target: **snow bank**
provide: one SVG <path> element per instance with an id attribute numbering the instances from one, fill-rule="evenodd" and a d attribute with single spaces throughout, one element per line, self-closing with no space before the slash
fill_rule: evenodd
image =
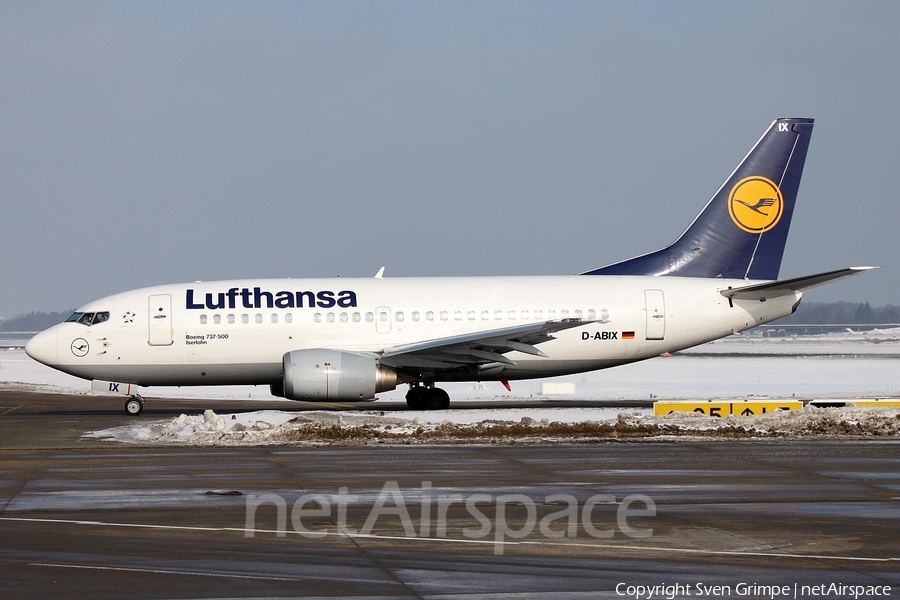
<path id="1" fill-rule="evenodd" d="M 647 410 L 615 414 L 614 409 L 527 409 L 531 416 L 516 414 L 508 409 L 440 411 L 424 413 L 392 413 L 388 416 L 374 411 L 334 412 L 303 412 L 265 411 L 219 416 L 210 409 L 197 416 L 182 415 L 171 420 L 135 424 L 93 432 L 86 437 L 127 443 L 197 445 L 321 444 L 337 442 L 355 444 L 386 443 L 476 443 L 564 441 L 582 442 L 630 439 L 719 438 L 732 439 L 787 437 L 888 437 L 900 435 L 900 408 L 818 408 L 808 407 L 798 411 L 783 411 L 751 417 L 730 416 L 725 418 L 710 417 L 695 413 L 675 413 L 655 417 Z"/>

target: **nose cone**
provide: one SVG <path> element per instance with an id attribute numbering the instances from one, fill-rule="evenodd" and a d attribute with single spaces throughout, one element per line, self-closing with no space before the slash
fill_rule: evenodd
<path id="1" fill-rule="evenodd" d="M 39 333 L 29 340 L 25 347 L 26 354 L 33 359 L 48 366 L 56 366 L 58 362 L 57 327 L 51 327 L 51 328 Z"/>

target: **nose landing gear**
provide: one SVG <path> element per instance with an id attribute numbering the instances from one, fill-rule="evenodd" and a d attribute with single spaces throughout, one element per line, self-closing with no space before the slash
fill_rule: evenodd
<path id="1" fill-rule="evenodd" d="M 409 390 L 406 396 L 406 401 L 410 410 L 441 410 L 449 408 L 450 404 L 449 395 L 443 389 L 437 388 L 432 385 L 410 384 Z"/>
<path id="2" fill-rule="evenodd" d="M 140 414 L 143 410 L 143 399 L 138 395 L 134 395 L 129 397 L 125 404 L 124 408 L 126 413 L 130 416 L 136 416 Z"/>

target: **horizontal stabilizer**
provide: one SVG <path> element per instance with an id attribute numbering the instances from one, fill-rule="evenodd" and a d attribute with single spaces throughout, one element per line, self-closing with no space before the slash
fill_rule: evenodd
<path id="1" fill-rule="evenodd" d="M 764 300 L 794 293 L 813 288 L 878 268 L 870 266 L 853 267 L 807 276 L 757 284 L 736 288 L 729 288 L 719 292 L 724 296 L 731 299 Z"/>

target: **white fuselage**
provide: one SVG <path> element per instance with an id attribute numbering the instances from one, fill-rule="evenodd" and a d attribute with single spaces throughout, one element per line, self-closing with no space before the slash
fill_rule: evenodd
<path id="1" fill-rule="evenodd" d="M 538 345 L 545 357 L 513 351 L 504 355 L 516 364 L 496 364 L 474 373 L 437 376 L 437 380 L 505 380 L 533 378 L 594 370 L 641 360 L 707 342 L 790 314 L 801 293 L 790 294 L 763 302 L 725 299 L 718 291 L 747 285 L 748 281 L 678 277 L 614 276 L 313 279 L 282 279 L 205 282 L 151 287 L 109 296 L 81 307 L 79 313 L 110 313 L 107 321 L 88 325 L 68 321 L 39 334 L 28 345 L 29 354 L 44 363 L 78 377 L 143 385 L 278 384 L 282 378 L 282 356 L 292 350 L 317 348 L 336 349 L 378 356 L 391 347 L 535 322 L 582 318 L 583 325 L 555 333 L 554 338 Z"/>

